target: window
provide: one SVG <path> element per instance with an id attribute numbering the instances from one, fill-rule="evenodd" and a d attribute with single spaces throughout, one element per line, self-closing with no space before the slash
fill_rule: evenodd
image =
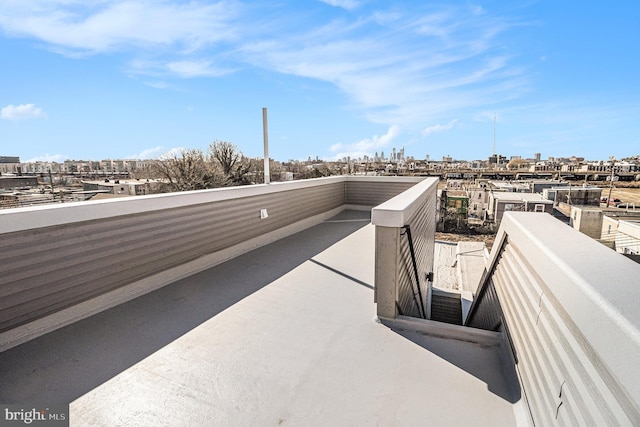
<path id="1" fill-rule="evenodd" d="M 514 204 L 510 203 L 506 203 L 508 204 L 505 204 L 505 211 L 512 211 L 514 207 Z"/>
<path id="2" fill-rule="evenodd" d="M 534 212 L 545 212 L 545 208 L 544 204 L 535 204 L 534 208 Z"/>
<path id="3" fill-rule="evenodd" d="M 459 199 L 450 199 L 448 202 L 448 206 L 452 208 L 460 209 L 463 208 L 463 200 Z"/>

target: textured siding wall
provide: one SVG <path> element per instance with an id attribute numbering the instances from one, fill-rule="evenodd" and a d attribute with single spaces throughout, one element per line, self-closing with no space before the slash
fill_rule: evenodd
<path id="1" fill-rule="evenodd" d="M 283 190 L 243 197 L 237 195 L 226 199 L 151 210 L 152 205 L 160 198 L 138 199 L 133 203 L 148 200 L 150 210 L 99 219 L 57 224 L 41 228 L 31 228 L 3 234 L 0 243 L 0 332 L 126 285 L 140 279 L 286 226 L 345 205 L 345 179 L 319 180 L 317 185 L 273 187 Z M 268 209 L 268 219 L 260 219 L 260 209 Z M 125 212 L 128 201 L 109 207 L 120 206 Z M 219 197 L 226 192 L 205 193 Z M 179 195 L 169 200 L 180 200 Z M 256 189 L 246 188 L 255 194 Z"/>
<path id="2" fill-rule="evenodd" d="M 346 189 L 346 203 L 350 205 L 371 206 L 376 206 L 390 199 L 406 190 L 422 180 L 424 178 L 394 177 L 391 179 L 384 177 L 349 177 Z"/>
<path id="3" fill-rule="evenodd" d="M 426 179 L 386 202 L 374 208 L 372 212 L 372 222 L 376 228 L 375 299 L 378 305 L 378 316 L 392 318 L 399 314 L 415 317 L 428 317 L 428 284 L 426 278 L 427 273 L 432 272 L 434 256 L 437 192 L 438 179 Z M 417 271 L 417 278 L 411 252 L 411 241 L 413 246 Z"/>
<path id="4" fill-rule="evenodd" d="M 640 272 L 639 266 L 547 215 L 513 213 L 505 216 L 492 257 L 492 266 L 484 280 L 484 294 L 480 291 L 469 318 L 468 325 L 495 329 L 496 319 L 489 314 L 497 308 L 495 298 L 499 299 L 516 357 L 523 386 L 535 425 L 610 425 L 623 426 L 640 425 L 640 376 L 637 367 L 640 362 L 640 318 L 637 314 L 637 282 Z"/>
<path id="5" fill-rule="evenodd" d="M 494 283 L 491 276 L 484 285 L 480 287 L 479 291 L 474 300 L 465 325 L 476 328 L 493 331 L 499 331 L 502 325 L 503 317 L 502 311 Z"/>

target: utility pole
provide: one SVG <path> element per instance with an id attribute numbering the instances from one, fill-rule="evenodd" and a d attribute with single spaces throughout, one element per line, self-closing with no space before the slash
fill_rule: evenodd
<path id="1" fill-rule="evenodd" d="M 610 183 L 607 200 L 606 203 L 607 203 L 607 207 L 609 207 L 611 199 L 611 195 L 612 191 L 614 174 L 614 164 L 615 156 L 611 156 L 609 157 L 611 164 L 611 168 Z"/>

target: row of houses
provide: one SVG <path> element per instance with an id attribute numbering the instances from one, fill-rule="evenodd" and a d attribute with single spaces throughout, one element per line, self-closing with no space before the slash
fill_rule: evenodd
<path id="1" fill-rule="evenodd" d="M 443 156 L 441 160 L 432 159 L 427 155 L 423 160 L 410 156 L 406 156 L 403 148 L 397 151 L 394 147 L 390 156 L 386 158 L 383 152 L 372 157 L 353 158 L 349 157 L 326 162 L 332 164 L 348 164 L 351 171 L 360 172 L 381 169 L 391 172 L 435 172 L 465 170 L 509 170 L 532 173 L 549 172 L 576 173 L 595 175 L 606 175 L 611 173 L 626 174 L 634 174 L 635 178 L 640 180 L 640 156 L 619 160 L 612 159 L 587 161 L 582 157 L 553 157 L 543 160 L 540 153 L 535 153 L 534 157 L 525 159 L 520 156 L 507 157 L 496 153 L 484 160 L 457 160 L 449 156 Z M 65 160 L 61 162 L 50 161 L 21 162 L 18 156 L 0 156 L 0 174 L 40 174 L 51 173 L 88 174 L 121 174 L 145 171 L 156 161 L 149 159 L 107 159 L 98 161 L 92 160 Z M 317 156 L 315 160 L 309 159 L 302 163 L 311 164 L 321 162 Z"/>
<path id="2" fill-rule="evenodd" d="M 542 212 L 554 215 L 554 208 L 560 203 L 576 204 L 586 206 L 599 206 L 602 192 L 602 188 L 589 186 L 571 186 L 562 181 L 538 180 L 515 182 L 508 182 L 484 180 L 477 180 L 471 183 L 461 180 L 448 180 L 445 188 L 441 190 L 439 223 L 441 230 L 446 231 L 453 228 L 458 229 L 469 227 L 485 227 L 489 229 L 497 229 L 505 212 L 512 211 Z"/>
<path id="3" fill-rule="evenodd" d="M 568 216 L 570 226 L 610 247 L 618 252 L 631 257 L 640 262 L 640 207 L 636 207 L 621 209 L 589 206 L 569 205 L 565 203 L 558 204 L 558 210 Z"/>
<path id="4" fill-rule="evenodd" d="M 94 200 L 107 198 L 144 195 L 156 192 L 163 182 L 158 180 L 142 179 L 135 179 L 127 180 L 121 179 L 81 180 L 82 190 L 77 185 L 71 186 L 57 184 L 52 187 L 49 181 L 39 183 L 36 176 L 0 176 L 0 209 L 30 206 L 53 203 L 62 203 L 78 201 Z"/>
<path id="5" fill-rule="evenodd" d="M 497 229 L 505 213 L 509 211 L 520 211 L 546 213 L 553 215 L 575 229 L 628 256 L 640 262 L 640 208 L 627 204 L 625 209 L 601 206 L 602 188 L 587 186 L 571 186 L 559 181 L 539 181 L 504 183 L 504 182 L 479 181 L 469 184 L 461 180 L 448 180 L 445 188 L 441 189 L 438 229 L 444 231 L 479 229 L 490 231 Z"/>
<path id="6" fill-rule="evenodd" d="M 50 161 L 20 162 L 19 157 L 14 157 L 4 156 L 0 158 L 0 174 L 6 175 L 7 174 L 23 175 L 34 174 L 93 174 L 100 175 L 132 173 L 133 172 L 146 170 L 153 164 L 154 160 L 113 160 L 109 159 L 100 161 L 66 160 L 62 162 Z"/>

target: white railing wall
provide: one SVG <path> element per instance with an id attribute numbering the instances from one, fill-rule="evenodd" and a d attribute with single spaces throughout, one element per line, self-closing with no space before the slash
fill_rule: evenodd
<path id="1" fill-rule="evenodd" d="M 513 350 L 524 393 L 535 425 L 593 425 L 640 426 L 640 309 L 640 265 L 615 252 L 548 215 L 512 212 L 505 215 L 492 250 L 490 265 L 483 279 L 467 320 L 467 325 L 503 331 Z"/>
<path id="2" fill-rule="evenodd" d="M 419 179 L 390 177 L 353 177 L 341 176 L 271 184 L 144 196 L 119 199 L 51 205 L 0 211 L 0 351 L 79 319 L 124 302 L 230 258 L 318 223 L 348 207 L 370 208 L 379 203 L 380 197 L 389 197 L 415 184 Z M 368 189 L 368 196 L 360 194 L 357 199 L 349 196 L 352 185 Z"/>

